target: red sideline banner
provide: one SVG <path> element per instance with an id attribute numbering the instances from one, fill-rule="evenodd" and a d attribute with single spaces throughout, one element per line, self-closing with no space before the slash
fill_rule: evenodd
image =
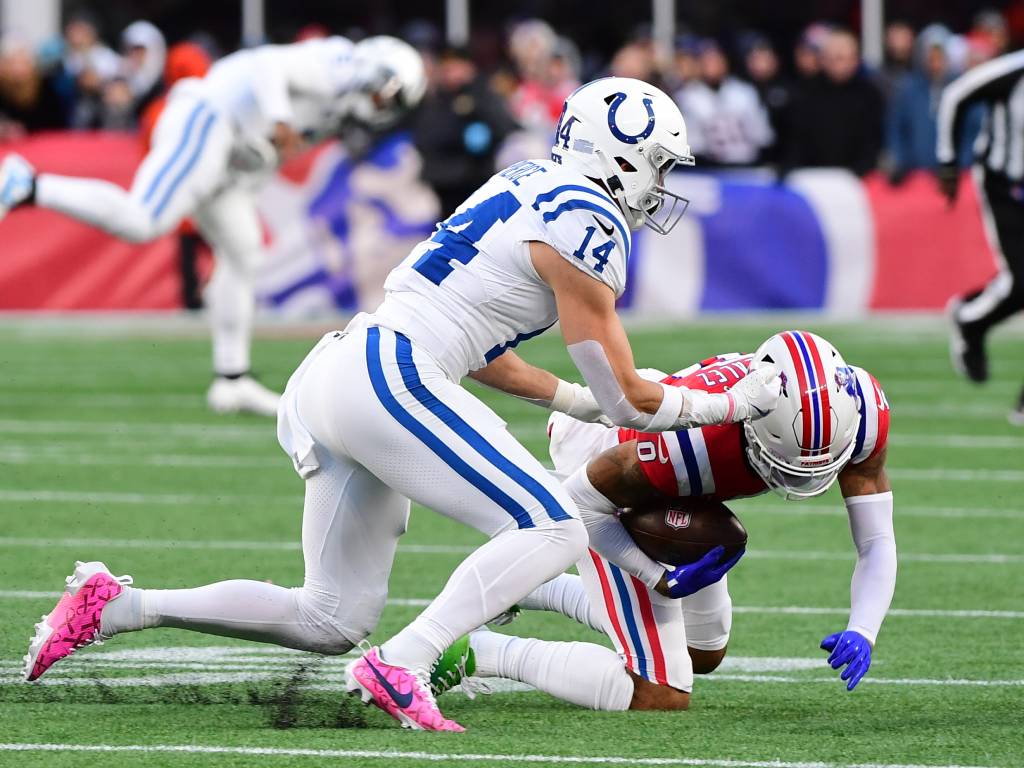
<path id="1" fill-rule="evenodd" d="M 928 173 L 915 173 L 897 188 L 876 173 L 862 182 L 847 174 L 850 195 L 836 199 L 827 184 L 810 185 L 823 200 L 815 206 L 826 234 L 826 249 L 856 263 L 851 274 L 859 272 L 862 291 L 844 306 L 831 295 L 792 305 L 824 311 L 939 310 L 951 295 L 980 285 L 994 274 L 995 262 L 985 238 L 974 187 L 965 173 L 958 202 L 950 209 Z M 168 236 L 146 245 L 129 245 L 56 213 L 27 207 L 0 221 L 0 310 L 158 310 L 180 308 L 181 296 L 175 237 Z M 408 162 L 387 161 L 361 182 L 372 189 L 363 203 L 336 202 L 346 208 L 343 228 L 310 221 L 292 239 L 306 247 L 303 256 L 315 261 L 298 285 L 330 285 L 353 258 L 347 251 L 366 242 L 343 240 L 353 232 L 389 225 L 411 243 L 422 236 L 418 228 L 405 225 L 390 213 L 382 219 L 382 210 L 392 210 L 379 197 L 378 187 L 411 190 L 399 200 L 421 218 L 430 206 L 413 194 L 407 178 L 388 187 L 386 175 L 415 172 Z M 136 136 L 96 133 L 41 134 L 0 149 L 20 152 L 41 171 L 99 178 L 127 187 L 143 152 Z M 746 247 L 745 242 L 766 242 L 748 229 L 761 226 L 741 210 L 717 220 L 729 222 L 712 245 L 684 260 L 676 255 L 660 268 L 673 274 L 658 277 L 678 286 L 706 282 L 713 266 L 688 263 Z M 312 185 L 320 197 L 334 189 L 324 178 L 340 179 L 338 160 L 321 152 L 317 166 L 297 175 L 285 171 L 264 197 L 273 203 L 274 188 L 299 189 Z M 762 293 L 752 284 L 747 299 L 731 296 L 723 309 L 762 307 Z M 401 258 L 408 249 L 403 246 L 399 255 L 372 253 L 374 283 L 392 266 L 378 262 Z M 628 310 L 636 314 L 659 312 L 641 290 Z M 268 282 L 272 284 L 296 262 L 290 257 L 287 263 L 268 263 Z M 716 196 L 720 204 L 750 207 L 750 196 Z M 376 299 L 364 287 L 351 298 L 355 307 Z M 686 193 L 686 171 L 674 179 L 674 186 Z M 842 208 L 846 199 L 865 201 L 843 214 Z M 694 312 L 705 305 L 718 308 L 714 301 L 694 299 Z M 268 292 L 270 303 L 287 310 L 280 297 Z M 778 194 L 779 187 L 767 187 L 749 194 Z M 302 217 L 312 208 L 304 203 L 293 212 Z M 783 222 L 774 222 L 783 233 L 797 230 Z M 348 291 L 335 288 L 326 305 Z M 745 290 L 731 275 L 733 293 Z M 279 201 L 264 208 L 271 214 L 282 206 Z M 319 199 L 319 215 L 332 206 Z M 698 204 L 688 217 L 701 215 Z M 642 289 L 645 276 L 634 276 Z M 344 179 L 360 177 L 345 170 Z M 269 221 L 271 231 L 283 224 Z M 300 311 L 305 300 L 297 293 Z M 638 271 L 649 272 L 650 263 Z"/>
<path id="2" fill-rule="evenodd" d="M 130 245 L 57 213 L 28 207 L 9 214 L 0 225 L 0 310 L 150 310 L 173 309 L 181 307 L 181 292 L 174 238 L 166 236 L 146 245 Z M 137 136 L 111 133 L 50 133 L 35 135 L 22 142 L 2 147 L 22 154 L 40 171 L 98 178 L 127 187 L 143 155 Z"/>

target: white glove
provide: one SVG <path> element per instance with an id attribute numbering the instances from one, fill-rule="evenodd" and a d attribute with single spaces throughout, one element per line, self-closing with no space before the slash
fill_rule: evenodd
<path id="1" fill-rule="evenodd" d="M 560 380 L 550 404 L 548 406 L 549 410 L 562 412 L 580 421 L 586 422 L 599 423 L 607 427 L 615 426 L 602 411 L 590 389 L 577 383 L 572 383 Z"/>
<path id="2" fill-rule="evenodd" d="M 781 381 L 779 367 L 770 364 L 758 367 L 741 379 L 726 393 L 731 401 L 731 408 L 725 419 L 726 424 L 747 420 L 756 420 L 768 415 L 776 407 L 781 396 Z"/>

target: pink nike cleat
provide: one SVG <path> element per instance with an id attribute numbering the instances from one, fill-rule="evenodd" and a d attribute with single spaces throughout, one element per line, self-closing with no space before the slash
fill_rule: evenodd
<path id="1" fill-rule="evenodd" d="M 400 722 L 403 727 L 420 730 L 462 732 L 466 729 L 443 716 L 431 691 L 428 671 L 416 672 L 383 662 L 380 658 L 378 647 L 372 647 L 361 657 L 350 663 L 346 669 L 346 687 L 349 692 L 359 692 L 364 703 L 372 703 Z"/>
<path id="2" fill-rule="evenodd" d="M 58 661 L 70 655 L 78 649 L 94 643 L 99 644 L 105 639 L 100 636 L 100 623 L 103 607 L 123 593 L 123 587 L 133 583 L 130 576 L 114 577 L 103 563 L 77 561 L 74 573 L 66 579 L 67 587 L 54 609 L 35 626 L 35 632 L 25 658 L 25 680 L 35 681 Z"/>

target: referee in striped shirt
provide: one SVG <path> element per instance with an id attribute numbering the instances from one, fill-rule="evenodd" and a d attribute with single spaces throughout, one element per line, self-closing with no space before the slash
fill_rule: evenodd
<path id="1" fill-rule="evenodd" d="M 986 235 L 1000 266 L 998 274 L 984 287 L 953 299 L 949 307 L 952 323 L 951 350 L 954 365 L 970 380 L 981 384 L 989 378 L 984 338 L 990 328 L 1024 309 L 1024 54 L 1023 50 L 1001 56 L 970 70 L 944 88 L 937 113 L 937 171 L 940 187 L 952 206 L 957 196 L 959 174 L 956 162 L 956 148 L 960 140 L 966 111 L 978 102 L 987 106 L 987 116 L 974 147 L 975 156 L 973 169 Z M 1016 408 L 1009 416 L 1012 423 L 1024 426 L 1024 393 L 1023 389 Z"/>

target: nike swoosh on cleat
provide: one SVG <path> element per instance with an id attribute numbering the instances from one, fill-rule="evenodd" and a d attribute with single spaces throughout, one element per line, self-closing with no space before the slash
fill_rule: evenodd
<path id="1" fill-rule="evenodd" d="M 763 417 L 768 415 L 769 412 L 761 409 L 759 408 L 755 405 L 751 404 L 751 406 L 759 415 Z"/>
<path id="2" fill-rule="evenodd" d="M 592 217 L 599 226 L 606 236 L 612 236 L 614 232 L 614 227 L 606 227 L 600 218 L 593 214 Z"/>
<path id="3" fill-rule="evenodd" d="M 401 695 L 394 687 L 375 666 L 368 658 L 366 662 L 380 684 L 397 705 L 402 709 L 409 707 L 412 703 L 414 697 L 412 691 Z"/>

